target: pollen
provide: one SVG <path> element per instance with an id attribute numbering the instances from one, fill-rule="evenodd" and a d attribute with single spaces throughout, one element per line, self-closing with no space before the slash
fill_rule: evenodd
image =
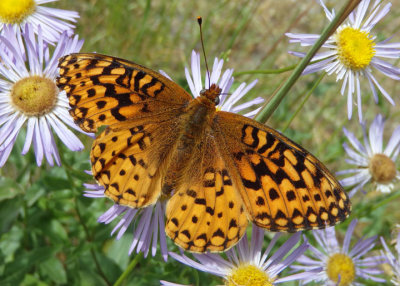
<path id="1" fill-rule="evenodd" d="M 244 264 L 235 269 L 231 273 L 227 278 L 225 285 L 228 286 L 238 286 L 236 285 L 245 286 L 273 286 L 273 279 L 270 278 L 265 271 L 253 265 L 247 264 Z"/>
<path id="2" fill-rule="evenodd" d="M 375 54 L 375 43 L 371 35 L 367 32 L 357 29 L 350 27 L 346 27 L 336 33 L 336 37 L 338 57 L 340 61 L 346 68 L 351 69 L 355 71 L 361 70 L 367 67 L 370 63 Z"/>
<path id="3" fill-rule="evenodd" d="M 397 171 L 396 168 L 395 163 L 387 156 L 383 154 L 376 154 L 370 159 L 369 166 L 369 170 L 371 175 L 375 182 L 383 184 L 385 184 L 389 183 L 395 179 Z"/>
<path id="4" fill-rule="evenodd" d="M 355 278 L 356 271 L 354 263 L 352 259 L 348 255 L 340 253 L 336 253 L 329 257 L 327 264 L 327 268 L 326 272 L 330 280 L 336 283 L 340 286 L 347 286 L 351 285 Z"/>
<path id="5" fill-rule="evenodd" d="M 31 77 L 26 77 L 18 81 L 13 85 L 10 96 L 13 104 L 17 109 L 23 113 L 28 116 L 40 116 L 45 114 L 51 111 L 54 107 L 57 101 L 59 91 L 54 81 L 51 80 L 51 79 L 39 76 L 29 76 Z"/>
<path id="6" fill-rule="evenodd" d="M 0 0 L 0 21 L 7 24 L 20 24 L 30 15 L 34 12 L 36 8 L 36 4 L 34 0 Z"/>

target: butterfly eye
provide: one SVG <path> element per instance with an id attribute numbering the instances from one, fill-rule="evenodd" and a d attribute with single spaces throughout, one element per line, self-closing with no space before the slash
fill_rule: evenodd
<path id="1" fill-rule="evenodd" d="M 220 103 L 220 99 L 218 95 L 214 100 L 215 105 L 218 105 Z"/>

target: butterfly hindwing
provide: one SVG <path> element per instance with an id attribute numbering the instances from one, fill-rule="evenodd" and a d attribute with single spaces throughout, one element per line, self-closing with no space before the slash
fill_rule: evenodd
<path id="1" fill-rule="evenodd" d="M 246 213 L 239 194 L 233 185 L 231 176 L 222 158 L 218 152 L 218 148 L 212 136 L 207 136 L 201 149 L 197 154 L 176 188 L 176 191 L 167 204 L 166 217 L 167 215 L 166 230 L 167 235 L 177 244 L 183 248 L 195 252 L 203 252 L 207 250 L 214 252 L 227 250 L 238 242 L 245 232 L 248 221 Z"/>
<path id="2" fill-rule="evenodd" d="M 144 207 L 154 203 L 160 197 L 162 186 L 162 179 L 165 175 L 165 169 L 163 166 L 168 163 L 164 156 L 168 153 L 173 145 L 173 141 L 178 139 L 173 135 L 177 133 L 171 120 L 164 121 L 159 120 L 149 123 L 136 124 L 133 126 L 117 129 L 108 128 L 94 141 L 91 152 L 92 173 L 99 183 L 105 187 L 105 195 L 114 201 L 119 204 L 128 206 L 133 208 Z M 170 131 L 172 135 L 168 135 L 165 131 Z"/>
<path id="3" fill-rule="evenodd" d="M 236 172 L 238 188 L 250 218 L 258 226 L 274 231 L 284 231 L 293 232 L 306 229 L 316 229 L 334 225 L 345 219 L 350 213 L 350 202 L 346 193 L 330 172 L 311 154 L 278 132 L 253 120 L 235 114 L 218 111 L 214 119 L 213 127 L 219 135 L 218 139 L 225 147 L 224 159 L 229 165 L 231 172 Z"/>
<path id="4" fill-rule="evenodd" d="M 95 132 L 99 126 L 104 125 L 112 126 L 133 118 L 137 119 L 156 116 L 176 107 L 182 106 L 192 98 L 187 92 L 175 83 L 155 71 L 125 60 L 99 54 L 82 54 L 71 54 L 61 58 L 59 63 L 60 73 L 57 84 L 60 88 L 66 91 L 71 108 L 70 113 L 74 120 L 84 131 Z"/>

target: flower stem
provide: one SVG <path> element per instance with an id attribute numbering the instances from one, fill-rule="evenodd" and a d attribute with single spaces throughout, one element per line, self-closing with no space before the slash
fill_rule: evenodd
<path id="1" fill-rule="evenodd" d="M 132 270 L 134 269 L 141 259 L 143 255 L 141 251 L 140 253 L 137 254 L 134 259 L 133 259 L 125 270 L 113 285 L 114 286 L 120 286 L 124 280 L 125 280 Z"/>
<path id="2" fill-rule="evenodd" d="M 280 103 L 297 80 L 310 61 L 319 49 L 323 44 L 334 32 L 337 28 L 347 17 L 362 0 L 348 0 L 346 5 L 342 8 L 332 21 L 323 31 L 320 37 L 311 48 L 309 51 L 296 67 L 292 73 L 284 84 L 270 101 L 266 103 L 260 111 L 255 117 L 256 120 L 260 122 L 266 122 L 279 105 Z"/>
<path id="3" fill-rule="evenodd" d="M 381 201 L 375 204 L 370 208 L 373 210 L 374 210 L 381 207 L 381 206 L 385 205 L 389 202 L 394 200 L 396 198 L 400 196 L 400 192 L 398 191 L 399 192 L 395 192 L 388 196 Z"/>
<path id="4" fill-rule="evenodd" d="M 291 117 L 284 128 L 282 129 L 282 133 L 284 133 L 290 125 L 293 120 L 297 115 L 303 107 L 313 92 L 319 84 L 326 74 L 325 72 L 320 75 L 320 76 L 309 91 L 308 92 L 303 100 L 300 104 L 297 109 Z"/>

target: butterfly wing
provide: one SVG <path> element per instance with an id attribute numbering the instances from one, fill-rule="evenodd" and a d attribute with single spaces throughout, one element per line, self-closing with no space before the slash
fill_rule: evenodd
<path id="1" fill-rule="evenodd" d="M 92 173 L 98 182 L 105 187 L 105 195 L 117 203 L 135 208 L 140 207 L 144 207 L 154 203 L 160 197 L 162 186 L 162 181 L 166 172 L 166 166 L 169 164 L 168 155 L 176 142 L 178 134 L 175 122 L 173 117 L 168 117 L 165 121 L 161 118 L 147 122 L 136 122 L 135 126 L 114 129 L 108 128 L 104 130 L 98 138 L 94 141 L 91 152 Z"/>
<path id="2" fill-rule="evenodd" d="M 157 116 L 187 103 L 192 98 L 183 88 L 155 71 L 122 59 L 93 53 L 80 53 L 64 56 L 59 61 L 60 75 L 57 80 L 58 87 L 66 91 L 71 108 L 70 113 L 74 120 L 84 131 L 95 132 L 99 126 L 104 125 L 110 126 L 124 122 L 133 118 L 137 119 Z"/>
<path id="3" fill-rule="evenodd" d="M 161 193 L 161 180 L 165 174 L 164 165 L 169 164 L 166 156 L 177 139 L 176 123 L 185 105 L 192 98 L 189 94 L 176 84 L 160 74 L 144 67 L 125 60 L 98 54 L 72 54 L 59 59 L 60 75 L 57 81 L 58 86 L 66 91 L 71 108 L 70 113 L 78 125 L 87 132 L 95 132 L 99 126 L 108 125 L 107 129 L 94 141 L 91 152 L 92 172 L 99 183 L 105 187 L 105 194 L 119 204 L 134 207 L 143 207 L 154 203 Z"/>
<path id="4" fill-rule="evenodd" d="M 295 143 L 278 132 L 253 120 L 232 113 L 222 112 L 217 112 L 213 124 L 213 128 L 217 136 L 218 143 L 224 146 L 220 149 L 225 151 L 223 157 L 234 179 L 251 220 L 259 226 L 274 231 L 284 231 L 293 232 L 301 230 L 323 228 L 334 225 L 343 220 L 349 215 L 351 206 L 348 196 L 338 182 L 322 163 L 311 154 Z"/>
<path id="5" fill-rule="evenodd" d="M 240 195 L 235 189 L 233 185 L 231 176 L 226 165 L 223 160 L 213 136 L 209 133 L 204 136 L 204 143 L 195 154 L 191 163 L 186 170 L 178 184 L 174 194 L 168 202 L 166 212 L 167 220 L 165 229 L 168 236 L 177 244 L 183 248 L 192 252 L 221 251 L 228 249 L 237 243 L 243 235 L 246 229 L 248 221 Z"/>

